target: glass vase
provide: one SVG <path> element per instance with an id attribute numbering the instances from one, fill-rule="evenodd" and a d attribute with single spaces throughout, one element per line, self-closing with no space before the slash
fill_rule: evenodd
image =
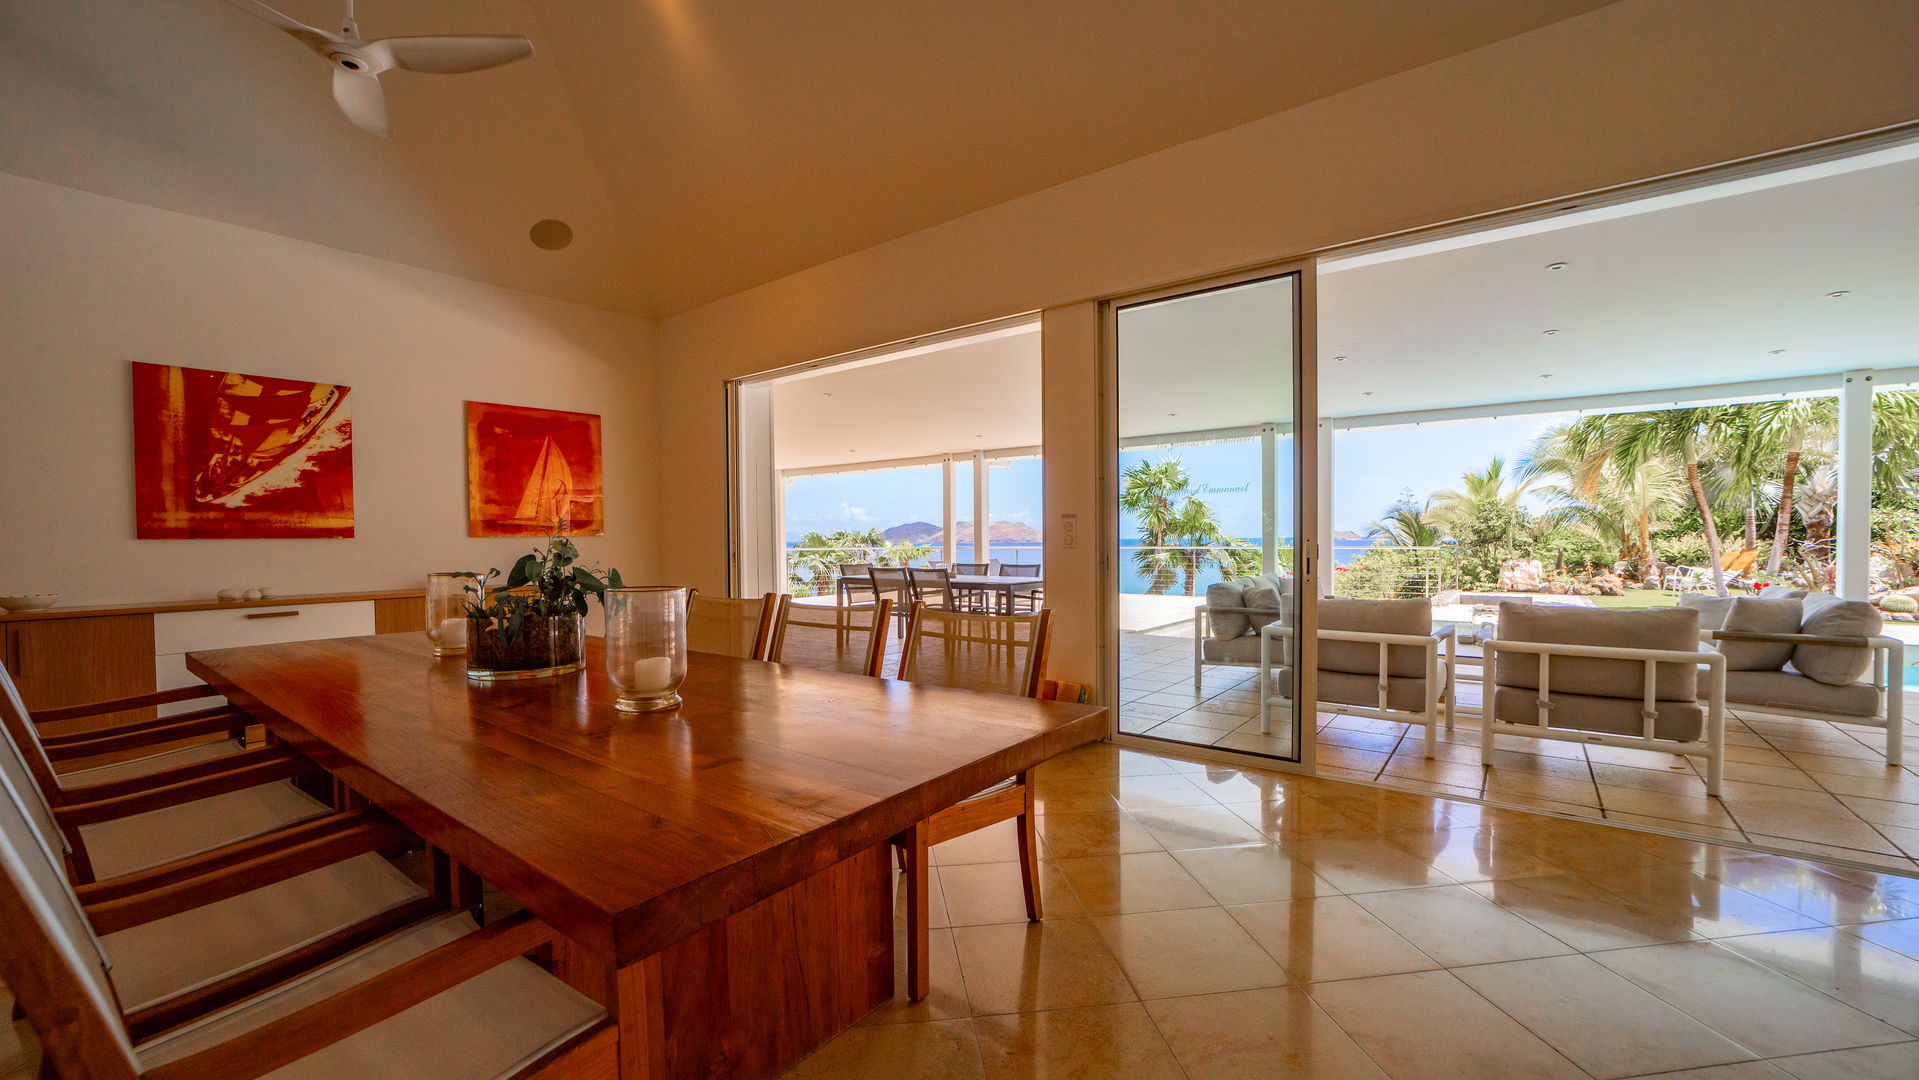
<path id="1" fill-rule="evenodd" d="M 606 618 L 606 660 L 608 677 L 618 692 L 617 708 L 622 711 L 640 712 L 670 709 L 682 704 L 678 691 L 687 672 L 687 618 L 689 590 L 681 587 L 625 587 L 607 589 L 603 596 Z"/>
<path id="2" fill-rule="evenodd" d="M 465 610 L 465 579 L 450 572 L 428 573 L 425 594 L 426 618 L 426 633 L 437 657 L 464 653 L 467 649 L 468 621 Z"/>
<path id="3" fill-rule="evenodd" d="M 580 613 L 547 616 L 526 614 L 516 628 L 504 620 L 469 615 L 468 623 L 467 677 L 485 681 L 549 677 L 584 670 L 585 617 Z"/>

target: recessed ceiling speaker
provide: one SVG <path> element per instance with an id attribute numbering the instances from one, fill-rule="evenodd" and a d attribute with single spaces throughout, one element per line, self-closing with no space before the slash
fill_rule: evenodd
<path id="1" fill-rule="evenodd" d="M 545 219 L 535 223 L 529 231 L 529 237 L 534 245 L 544 250 L 556 251 L 567 247 L 573 240 L 573 230 L 565 222 L 555 219 Z"/>

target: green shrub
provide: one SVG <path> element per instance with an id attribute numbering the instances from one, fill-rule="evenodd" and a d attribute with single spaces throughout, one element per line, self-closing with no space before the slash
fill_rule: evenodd
<path id="1" fill-rule="evenodd" d="M 1655 534 L 1653 541 L 1655 552 L 1663 563 L 1670 565 L 1705 566 L 1708 560 L 1706 541 L 1703 532 L 1669 533 Z"/>
<path id="2" fill-rule="evenodd" d="M 1909 595 L 1896 593 L 1887 595 L 1880 600 L 1878 605 L 1881 610 L 1889 613 L 1908 614 L 1919 612 L 1919 601 Z"/>

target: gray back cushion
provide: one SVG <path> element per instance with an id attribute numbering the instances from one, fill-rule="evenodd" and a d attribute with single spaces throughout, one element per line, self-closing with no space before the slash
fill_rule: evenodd
<path id="1" fill-rule="evenodd" d="M 1720 597 L 1694 593 L 1687 593 L 1678 596 L 1677 607 L 1696 609 L 1699 613 L 1701 629 L 1715 630 L 1723 628 L 1736 597 Z"/>
<path id="2" fill-rule="evenodd" d="M 1497 636 L 1499 640 L 1698 652 L 1698 611 L 1690 608 L 1630 611 L 1612 611 L 1569 606 L 1501 603 Z M 1638 660 L 1557 656 L 1550 661 L 1550 690 L 1604 697 L 1640 698 L 1643 692 L 1644 664 Z M 1697 698 L 1697 667 L 1689 663 L 1660 663 L 1654 691 L 1656 700 L 1687 701 Z M 1539 658 L 1532 654 L 1498 651 L 1494 679 L 1498 686 L 1538 689 Z"/>
<path id="3" fill-rule="evenodd" d="M 1722 629 L 1767 634 L 1799 634 L 1802 615 L 1800 599 L 1794 598 L 1757 598 L 1741 597 L 1733 600 Z M 1717 648 L 1726 657 L 1728 671 L 1776 671 L 1782 669 L 1795 653 L 1793 643 L 1722 641 Z"/>
<path id="4" fill-rule="evenodd" d="M 1246 616 L 1251 630 L 1257 632 L 1269 624 L 1277 622 L 1285 625 L 1290 623 L 1286 610 L 1287 606 L 1285 596 L 1275 588 L 1259 585 L 1244 590 L 1245 606 L 1253 612 Z"/>
<path id="5" fill-rule="evenodd" d="M 1873 637 L 1880 633 L 1883 623 L 1879 611 L 1867 602 L 1841 600 L 1828 594 L 1810 594 L 1802 601 L 1805 611 L 1800 633 L 1824 636 Z M 1871 669 L 1872 651 L 1868 648 L 1853 646 L 1832 646 L 1803 643 L 1794 648 L 1791 657 L 1792 666 L 1802 674 L 1826 685 L 1843 686 L 1859 681 Z"/>
<path id="6" fill-rule="evenodd" d="M 1403 599 L 1381 600 L 1340 597 L 1331 597 L 1320 600 L 1318 622 L 1320 630 L 1352 631 L 1400 635 L 1425 635 L 1431 632 L 1431 603 L 1425 599 Z M 1322 636 L 1319 640 L 1318 669 L 1327 671 L 1374 675 L 1379 674 L 1379 645 L 1374 643 L 1328 640 Z M 1422 677 L 1425 673 L 1423 648 L 1407 645 L 1389 646 L 1388 675 L 1400 677 Z"/>
<path id="7" fill-rule="evenodd" d="M 1244 613 L 1236 609 L 1245 607 L 1244 589 L 1251 583 L 1247 578 L 1234 581 L 1216 583 L 1208 586 L 1206 596 L 1210 636 L 1219 640 L 1230 640 L 1244 635 L 1250 631 L 1250 624 Z"/>

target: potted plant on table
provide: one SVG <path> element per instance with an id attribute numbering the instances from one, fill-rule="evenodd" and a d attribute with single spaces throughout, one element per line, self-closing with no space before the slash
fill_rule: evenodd
<path id="1" fill-rule="evenodd" d="M 602 573 L 578 564 L 579 550 L 561 528 L 550 535 L 544 549 L 524 554 L 512 567 L 501 586 L 492 585 L 501 572 L 495 567 L 483 575 L 466 571 L 455 576 L 467 579 L 465 609 L 468 621 L 467 677 L 478 679 L 515 679 L 544 677 L 581 670 L 584 666 L 586 609 L 588 595 L 604 600 L 605 589 L 622 585 L 617 568 Z"/>

